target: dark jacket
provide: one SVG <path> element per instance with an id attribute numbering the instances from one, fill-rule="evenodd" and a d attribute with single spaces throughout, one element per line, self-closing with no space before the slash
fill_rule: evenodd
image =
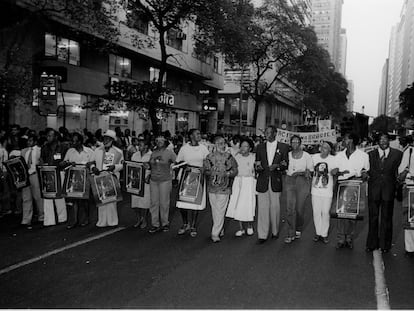
<path id="1" fill-rule="evenodd" d="M 368 153 L 370 165 L 368 187 L 368 200 L 379 200 L 390 201 L 394 200 L 396 185 L 397 172 L 402 156 L 402 152 L 391 147 L 388 155 L 382 164 L 381 162 L 378 150 L 376 149 Z"/>
<path id="2" fill-rule="evenodd" d="M 288 159 L 289 146 L 286 144 L 278 142 L 274 158 L 273 159 L 272 164 L 279 164 L 283 161 L 285 161 L 286 165 L 281 165 L 279 169 L 272 171 L 269 170 L 269 167 L 267 154 L 266 143 L 258 144 L 256 151 L 256 162 L 260 162 L 261 166 L 265 169 L 262 171 L 258 171 L 258 174 L 256 187 L 256 191 L 262 193 L 268 191 L 269 185 L 269 177 L 271 180 L 271 185 L 272 191 L 277 192 L 282 192 L 282 172 L 286 170 L 288 166 Z"/>
<path id="3" fill-rule="evenodd" d="M 59 165 L 60 162 L 62 162 L 68 149 L 66 145 L 62 143 L 58 142 L 54 144 L 52 144 L 48 143 L 41 148 L 41 155 L 40 160 L 41 164 L 46 165 Z"/>

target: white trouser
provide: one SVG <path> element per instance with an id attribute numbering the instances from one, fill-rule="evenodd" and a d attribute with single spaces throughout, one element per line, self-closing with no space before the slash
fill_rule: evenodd
<path id="1" fill-rule="evenodd" d="M 323 237 L 327 237 L 329 229 L 330 221 L 330 212 L 332 197 L 324 197 L 320 196 L 312 195 L 312 202 L 313 216 L 316 234 Z"/>
<path id="2" fill-rule="evenodd" d="M 405 246 L 405 250 L 409 252 L 414 252 L 414 230 L 404 230 Z"/>

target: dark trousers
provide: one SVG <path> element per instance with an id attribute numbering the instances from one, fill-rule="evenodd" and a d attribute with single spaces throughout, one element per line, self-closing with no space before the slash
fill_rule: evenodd
<path id="1" fill-rule="evenodd" d="M 392 244 L 392 231 L 393 213 L 394 201 L 372 200 L 369 203 L 369 228 L 366 246 L 368 248 L 376 249 L 377 248 L 386 249 L 390 249 Z"/>
<path id="2" fill-rule="evenodd" d="M 67 224 L 73 226 L 79 224 L 85 224 L 89 223 L 89 200 L 68 199 L 67 202 L 67 211 L 68 217 Z"/>
<path id="3" fill-rule="evenodd" d="M 288 232 L 287 236 L 291 237 L 295 236 L 296 231 L 301 232 L 303 231 L 304 219 L 305 206 L 306 200 L 310 193 L 310 184 L 308 179 L 303 176 L 298 176 L 294 177 L 287 175 L 286 178 L 286 218 L 288 226 Z"/>

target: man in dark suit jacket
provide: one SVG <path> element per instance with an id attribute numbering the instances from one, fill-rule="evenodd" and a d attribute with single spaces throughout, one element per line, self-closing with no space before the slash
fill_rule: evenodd
<path id="1" fill-rule="evenodd" d="M 280 218 L 280 196 L 282 189 L 282 172 L 288 168 L 288 158 L 289 146 L 285 144 L 276 141 L 276 130 L 272 125 L 266 128 L 265 134 L 267 141 L 257 146 L 256 153 L 256 168 L 258 175 L 256 189 L 258 193 L 258 233 L 259 243 L 264 243 L 268 237 L 270 226 L 273 237 L 278 238 Z"/>
<path id="2" fill-rule="evenodd" d="M 397 177 L 397 173 L 398 167 L 401 161 L 402 155 L 401 151 L 389 147 L 389 135 L 385 133 L 379 136 L 379 148 L 370 152 L 369 153 L 370 168 L 368 186 L 369 230 L 366 245 L 366 251 L 372 251 L 379 248 L 384 252 L 389 252 L 392 242 L 392 233 L 393 211 Z"/>

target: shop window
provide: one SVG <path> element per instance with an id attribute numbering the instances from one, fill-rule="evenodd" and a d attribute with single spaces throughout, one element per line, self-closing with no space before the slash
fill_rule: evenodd
<path id="1" fill-rule="evenodd" d="M 73 65 L 80 66 L 80 52 L 79 43 L 73 40 L 61 37 L 56 36 L 52 34 L 46 33 L 45 36 L 45 56 L 55 58 L 59 61 L 68 63 Z"/>
<path id="2" fill-rule="evenodd" d="M 109 57 L 109 73 L 112 75 L 117 75 L 123 77 L 131 77 L 131 61 L 129 58 L 123 57 L 116 55 L 110 54 Z"/>

